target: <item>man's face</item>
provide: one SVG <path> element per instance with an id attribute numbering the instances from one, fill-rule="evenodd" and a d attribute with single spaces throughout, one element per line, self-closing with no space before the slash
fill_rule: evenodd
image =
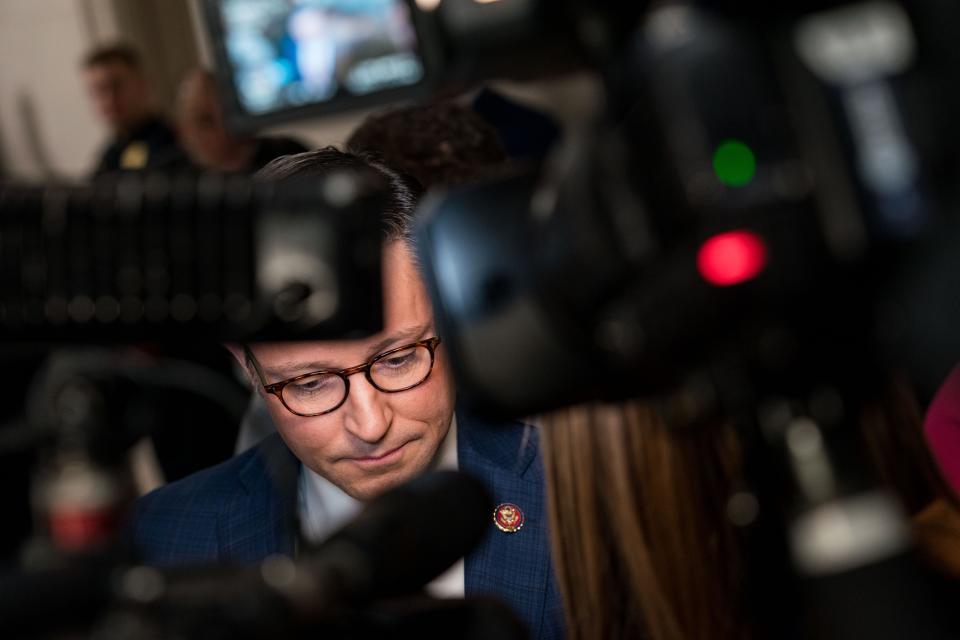
<path id="1" fill-rule="evenodd" d="M 150 107 L 147 86 L 141 74 L 131 66 L 120 62 L 109 62 L 95 65 L 86 69 L 84 75 L 88 91 L 98 113 L 113 131 L 119 133 L 128 131 L 137 125 L 149 113 Z"/>
<path id="2" fill-rule="evenodd" d="M 232 152 L 236 150 L 224 126 L 221 109 L 214 96 L 208 91 L 202 88 L 197 88 L 187 104 L 182 107 L 178 121 L 179 132 L 184 145 L 195 163 L 205 168 L 229 170 L 233 167 L 226 166 L 230 161 Z"/>
<path id="3" fill-rule="evenodd" d="M 427 380 L 417 387 L 397 393 L 386 393 L 376 390 L 361 373 L 350 377 L 349 395 L 343 405 L 331 413 L 313 417 L 300 417 L 289 412 L 275 396 L 266 393 L 267 405 L 280 434 L 299 460 L 355 498 L 367 500 L 425 470 L 434 457 L 449 428 L 454 408 L 454 387 L 442 345 L 437 349 L 435 364 Z M 250 347 L 261 366 L 268 384 L 321 369 L 343 369 L 363 363 L 378 353 L 436 335 L 429 297 L 408 249 L 402 242 L 394 241 L 385 246 L 383 267 L 384 329 L 376 335 L 360 340 L 257 344 Z"/>

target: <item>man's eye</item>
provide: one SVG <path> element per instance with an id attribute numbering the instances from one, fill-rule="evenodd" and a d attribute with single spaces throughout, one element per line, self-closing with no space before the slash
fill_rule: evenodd
<path id="1" fill-rule="evenodd" d="M 294 393 L 306 395 L 322 392 L 332 387 L 334 382 L 333 376 L 328 376 L 324 377 L 312 378 L 296 382 L 288 385 Z"/>
<path id="2" fill-rule="evenodd" d="M 412 353 L 407 353 L 386 358 L 380 361 L 383 365 L 389 368 L 398 368 L 409 364 L 413 357 Z"/>

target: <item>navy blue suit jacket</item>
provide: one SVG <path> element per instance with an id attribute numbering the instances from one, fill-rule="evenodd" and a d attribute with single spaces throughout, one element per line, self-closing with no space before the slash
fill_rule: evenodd
<path id="1" fill-rule="evenodd" d="M 275 433 L 252 449 L 221 464 L 154 491 L 139 501 L 132 527 L 135 545 L 148 563 L 163 565 L 184 565 L 206 563 L 253 564 L 275 553 L 293 555 L 297 481 L 299 462 Z M 470 595 L 494 595 L 513 607 L 536 640 L 563 637 L 562 606 L 552 569 L 547 531 L 543 473 L 536 429 L 519 424 L 491 425 L 458 411 L 457 449 L 459 469 L 483 481 L 496 504 L 507 502 L 519 505 L 526 521 L 516 533 L 503 533 L 494 526 L 491 512 L 489 529 L 478 547 L 465 558 L 465 594 Z"/>

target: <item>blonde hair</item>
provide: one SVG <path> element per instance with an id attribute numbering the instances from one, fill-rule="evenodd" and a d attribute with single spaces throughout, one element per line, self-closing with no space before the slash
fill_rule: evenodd
<path id="1" fill-rule="evenodd" d="M 620 405 L 581 405 L 553 413 L 543 419 L 544 459 L 547 478 L 554 557 L 567 614 L 568 634 L 571 639 L 648 637 L 657 640 L 740 638 L 747 635 L 739 601 L 740 553 L 735 531 L 724 516 L 727 500 L 736 489 L 740 453 L 732 429 L 722 426 L 695 432 L 671 432 L 655 409 L 639 401 Z"/>

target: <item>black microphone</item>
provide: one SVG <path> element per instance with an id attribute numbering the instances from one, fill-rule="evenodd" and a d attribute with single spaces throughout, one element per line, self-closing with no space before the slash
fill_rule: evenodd
<path id="1" fill-rule="evenodd" d="M 283 629 L 292 633 L 305 628 L 334 628 L 345 617 L 364 618 L 366 606 L 377 601 L 400 598 L 419 592 L 427 583 L 477 546 L 486 529 L 493 504 L 481 482 L 464 473 L 445 471 L 423 475 L 370 501 L 359 516 L 315 547 L 301 547 L 299 558 L 271 557 L 258 567 L 170 570 L 156 573 L 163 587 L 154 589 L 148 602 L 133 597 L 132 603 L 147 606 L 141 611 L 154 612 L 162 626 L 175 625 L 174 631 L 206 637 L 272 637 Z"/>
<path id="2" fill-rule="evenodd" d="M 275 556 L 254 567 L 201 567 L 166 569 L 131 565 L 118 556 L 106 556 L 77 561 L 56 569 L 0 576 L 0 623 L 24 635 L 87 627 L 110 607 L 129 613 L 140 622 L 128 637 L 137 637 L 147 628 L 194 638 L 272 638 L 283 632 L 294 634 L 307 628 L 338 629 L 344 620 L 367 621 L 369 630 L 451 619 L 450 613 L 427 616 L 422 606 L 412 618 L 407 607 L 393 613 L 381 611 L 372 620 L 363 608 L 379 600 L 393 600 L 417 592 L 479 543 L 493 505 L 482 483 L 466 474 L 446 471 L 425 474 L 370 501 L 359 516 L 317 546 L 302 548 L 297 559 Z M 488 605 L 477 603 L 461 609 L 474 617 Z M 513 615 L 507 610 L 503 616 L 505 628 L 516 628 Z M 111 637 L 126 638 L 124 630 L 110 629 Z"/>
<path id="3" fill-rule="evenodd" d="M 25 572 L 5 572 L 0 575 L 0 626 L 9 637 L 34 637 L 47 633 L 84 628 L 93 623 L 111 600 L 114 571 L 120 560 L 120 555 L 113 553 L 77 556 L 58 565 Z"/>
<path id="4" fill-rule="evenodd" d="M 486 530 L 493 505 L 484 486 L 470 475 L 451 471 L 442 471 L 421 476 L 371 501 L 357 518 L 321 543 L 315 553 L 308 554 L 307 567 L 315 557 L 319 567 L 337 568 L 344 597 L 378 597 L 405 594 L 418 590 L 475 547 Z M 345 558 L 355 558 L 357 562 L 347 562 Z"/>

